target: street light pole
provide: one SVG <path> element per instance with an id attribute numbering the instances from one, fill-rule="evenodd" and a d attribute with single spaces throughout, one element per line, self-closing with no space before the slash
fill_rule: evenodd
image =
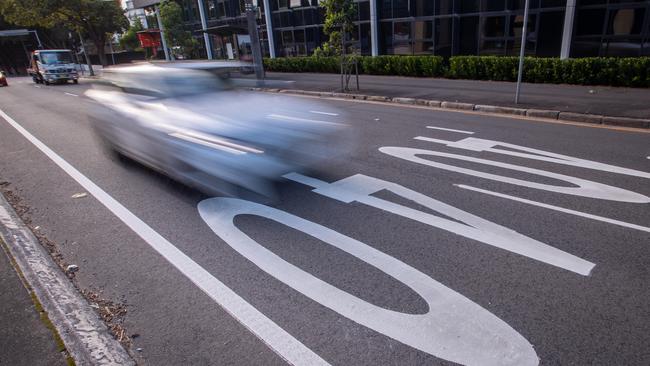
<path id="1" fill-rule="evenodd" d="M 527 32 L 528 19 L 529 5 L 529 0 L 526 0 L 525 3 L 524 16 L 522 33 L 520 51 L 520 55 L 518 73 L 515 100 L 515 104 L 519 104 L 520 90 L 523 72 L 525 51 L 526 46 Z"/>

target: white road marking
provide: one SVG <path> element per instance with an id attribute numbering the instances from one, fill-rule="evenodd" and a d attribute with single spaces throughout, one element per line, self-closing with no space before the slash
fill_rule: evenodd
<path id="1" fill-rule="evenodd" d="M 201 201 L 198 206 L 200 215 L 212 230 L 238 252 L 268 274 L 315 301 L 360 324 L 412 347 L 440 358 L 464 365 L 537 365 L 539 360 L 531 344 L 506 323 L 477 304 L 414 268 L 366 244 L 318 224 L 277 209 L 240 199 L 218 197 Z M 423 314 L 411 314 L 382 308 L 357 297 L 332 285 L 286 261 L 248 236 L 235 226 L 234 220 L 237 215 L 253 215 L 266 218 L 304 233 L 353 256 L 376 268 L 414 290 L 428 305 L 428 311 Z"/>
<path id="2" fill-rule="evenodd" d="M 147 243 L 157 252 L 225 310 L 280 356 L 293 365 L 327 365 L 328 363 L 247 302 L 233 291 L 177 248 L 111 196 L 30 133 L 0 109 L 0 115 L 13 127 L 91 194 Z"/>
<path id="3" fill-rule="evenodd" d="M 517 165 L 461 155 L 428 150 L 402 147 L 380 147 L 380 151 L 386 154 L 409 161 L 441 169 L 515 185 L 558 193 L 623 202 L 640 203 L 650 203 L 650 197 L 631 191 L 575 177 Z M 418 155 L 429 156 L 437 156 L 446 158 L 455 159 L 518 171 L 564 181 L 578 187 L 561 186 L 539 183 L 475 170 L 437 162 L 419 157 Z"/>
<path id="4" fill-rule="evenodd" d="M 613 219 L 573 210 L 539 202 L 513 196 L 466 185 L 460 184 L 454 184 L 460 188 L 474 191 L 494 196 L 524 203 L 561 212 L 583 217 L 632 229 L 638 230 L 646 232 L 650 232 L 650 227 L 646 227 Z"/>
<path id="5" fill-rule="evenodd" d="M 359 174 L 330 183 L 295 173 L 290 173 L 283 177 L 316 188 L 313 192 L 347 203 L 358 202 L 407 218 L 435 227 L 505 250 L 585 276 L 589 275 L 595 264 L 538 241 L 507 228 L 397 184 L 383 180 Z M 430 214 L 379 198 L 371 196 L 383 189 L 437 212 L 454 220 Z"/>
<path id="6" fill-rule="evenodd" d="M 446 131 L 455 132 L 465 134 L 474 134 L 474 132 L 461 130 L 445 128 L 432 126 L 426 126 L 426 128 L 431 129 L 441 130 Z"/>
<path id="7" fill-rule="evenodd" d="M 269 114 L 266 118 L 277 120 L 288 121 L 303 122 L 316 123 L 323 124 L 336 125 L 340 125 L 339 123 L 323 121 L 291 116 L 274 114 Z"/>
<path id="8" fill-rule="evenodd" d="M 333 116 L 337 116 L 340 114 L 336 113 L 327 112 L 317 111 L 310 111 L 310 113 L 320 114 L 323 115 Z"/>
<path id="9" fill-rule="evenodd" d="M 38 85 L 34 85 L 35 88 L 40 88 L 42 87 Z"/>
<path id="10" fill-rule="evenodd" d="M 78 97 L 78 95 L 66 92 L 63 93 L 70 96 Z"/>
<path id="11" fill-rule="evenodd" d="M 418 136 L 413 139 L 443 144 L 449 147 L 481 152 L 483 151 L 505 155 L 518 157 L 541 161 L 550 162 L 559 164 L 579 167 L 587 169 L 596 170 L 645 178 L 650 178 L 650 173 L 621 167 L 578 158 L 513 144 L 497 141 L 470 137 L 457 141 L 450 141 Z M 507 150 L 496 148 L 496 146 L 501 146 L 512 150 Z M 524 152 L 511 151 L 518 150 Z"/>

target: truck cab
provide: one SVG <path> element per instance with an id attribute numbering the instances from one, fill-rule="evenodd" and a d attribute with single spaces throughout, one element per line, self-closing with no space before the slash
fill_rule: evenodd
<path id="1" fill-rule="evenodd" d="M 62 49 L 48 49 L 46 50 L 37 50 L 32 52 L 30 59 L 31 66 L 28 72 L 35 83 L 43 83 L 47 85 L 54 83 L 66 82 L 70 80 L 77 84 L 78 82 L 78 73 L 70 50 Z"/>

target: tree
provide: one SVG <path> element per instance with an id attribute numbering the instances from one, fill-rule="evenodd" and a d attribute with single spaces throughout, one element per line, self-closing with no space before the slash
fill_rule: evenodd
<path id="1" fill-rule="evenodd" d="M 120 39 L 120 44 L 123 49 L 131 50 L 135 50 L 140 48 L 140 43 L 137 36 L 137 32 L 141 31 L 143 30 L 143 26 L 139 18 L 136 18 L 133 24 L 129 28 L 122 36 Z"/>
<path id="2" fill-rule="evenodd" d="M 116 1 L 106 0 L 0 0 L 0 13 L 9 21 L 15 24 L 31 27 L 41 26 L 47 28 L 62 26 L 86 35 L 93 43 L 97 49 L 98 56 L 102 65 L 106 65 L 107 61 L 104 47 L 108 38 L 108 34 L 119 32 L 127 28 L 128 22 L 122 10 Z"/>
<path id="3" fill-rule="evenodd" d="M 192 36 L 191 32 L 184 29 L 182 15 L 182 10 L 179 4 L 172 0 L 163 0 L 160 4 L 159 8 L 162 25 L 164 29 L 164 36 L 169 48 L 171 48 L 173 53 L 178 56 L 179 54 L 186 58 L 191 56 L 198 43 Z"/>
<path id="4" fill-rule="evenodd" d="M 325 8 L 325 18 L 323 30 L 325 34 L 329 36 L 329 40 L 325 42 L 313 52 L 315 56 L 334 56 L 342 54 L 342 36 L 351 33 L 354 29 L 354 22 L 357 12 L 357 8 L 354 0 L 321 0 L 320 5 Z"/>

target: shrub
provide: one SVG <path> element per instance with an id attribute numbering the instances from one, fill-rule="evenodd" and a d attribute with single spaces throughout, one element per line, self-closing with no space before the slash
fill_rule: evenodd
<path id="1" fill-rule="evenodd" d="M 561 60 L 557 58 L 544 58 L 526 57 L 524 61 L 523 81 L 527 82 L 542 83 L 558 83 L 592 85 L 603 85 L 641 87 L 650 87 L 650 58 L 646 57 L 636 58 L 585 58 Z M 518 57 L 476 56 L 456 56 L 450 58 L 447 78 L 486 80 L 517 81 Z"/>
<path id="2" fill-rule="evenodd" d="M 444 63 L 442 57 L 430 56 L 379 56 L 375 57 L 363 56 L 357 56 L 359 64 L 359 72 L 368 74 L 381 75 L 416 76 L 438 77 L 444 75 Z M 289 72 L 307 72 L 340 73 L 340 59 L 337 57 L 321 57 L 311 56 L 309 57 L 299 57 L 268 59 L 263 60 L 265 67 L 268 71 Z"/>
<path id="3" fill-rule="evenodd" d="M 625 86 L 636 87 L 650 87 L 650 57 L 630 58 L 585 58 L 561 60 L 557 58 L 547 58 L 525 57 L 523 78 L 524 82 L 542 83 Z M 513 81 L 517 80 L 518 57 L 484 56 L 455 56 L 450 58 L 447 66 L 441 56 L 387 56 L 359 56 L 359 72 L 367 74 L 424 77 L 444 77 L 463 79 Z M 289 72 L 305 72 L 340 73 L 339 57 L 311 57 L 264 59 L 266 69 L 270 71 Z"/>

